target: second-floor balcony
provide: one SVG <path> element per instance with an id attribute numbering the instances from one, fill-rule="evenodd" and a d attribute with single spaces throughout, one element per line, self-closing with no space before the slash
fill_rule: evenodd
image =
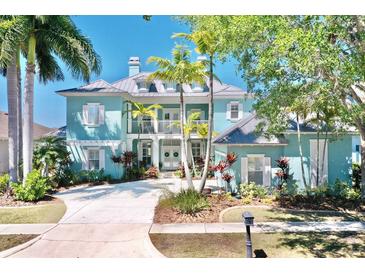
<path id="1" fill-rule="evenodd" d="M 160 120 L 156 121 L 152 120 L 145 120 L 139 121 L 133 120 L 128 123 L 132 124 L 129 127 L 128 133 L 141 134 L 155 134 L 159 133 L 164 134 L 179 134 L 180 132 L 180 127 L 179 120 Z M 204 124 L 209 122 L 206 120 L 197 120 L 193 123 L 200 124 Z"/>

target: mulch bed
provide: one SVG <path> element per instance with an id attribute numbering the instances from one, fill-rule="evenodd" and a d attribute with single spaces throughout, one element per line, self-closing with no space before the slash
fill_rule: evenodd
<path id="1" fill-rule="evenodd" d="M 27 202 L 16 200 L 15 200 L 13 196 L 0 195 L 0 207 L 20 207 L 29 206 L 44 205 L 49 204 L 62 202 L 59 199 L 51 196 L 45 196 L 44 199 L 36 202 Z"/>
<path id="2" fill-rule="evenodd" d="M 212 206 L 208 209 L 203 210 L 194 215 L 184 214 L 179 213 L 177 209 L 159 206 L 158 204 L 155 209 L 154 223 L 209 223 L 219 222 L 219 215 L 221 211 L 225 209 L 233 206 L 242 205 L 242 201 L 235 199 L 228 199 L 224 197 L 219 198 L 217 195 L 209 196 L 208 195 L 207 199 Z"/>
<path id="3" fill-rule="evenodd" d="M 297 195 L 295 196 L 285 196 L 280 198 L 280 199 L 274 203 L 278 207 L 290 209 L 298 209 L 321 210 L 336 210 L 334 211 L 342 210 L 346 210 L 365 211 L 365 201 L 351 201 L 339 198 L 331 197 L 321 197 L 307 196 Z"/>

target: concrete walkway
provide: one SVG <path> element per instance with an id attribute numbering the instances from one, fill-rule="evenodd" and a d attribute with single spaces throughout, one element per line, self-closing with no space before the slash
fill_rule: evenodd
<path id="1" fill-rule="evenodd" d="M 15 234 L 43 234 L 45 233 L 56 225 L 57 224 L 0 224 L 0 235 Z"/>
<path id="2" fill-rule="evenodd" d="M 309 232 L 313 231 L 318 232 L 335 232 L 344 231 L 365 232 L 365 222 L 286 222 L 288 223 L 280 222 L 265 222 L 259 223 L 250 228 L 253 233 L 278 232 Z M 180 224 L 153 224 L 149 233 L 171 233 L 175 234 L 184 233 L 240 233 L 245 232 L 245 228 L 243 224 L 239 223 L 184 223 Z"/>
<path id="3" fill-rule="evenodd" d="M 30 246 L 10 255 L 13 257 L 48 257 L 52 258 L 61 257 L 162 257 L 154 248 L 149 238 L 148 233 L 152 223 L 155 207 L 162 189 L 176 186 L 176 181 L 162 180 L 143 181 L 112 185 L 104 185 L 92 187 L 78 187 L 54 195 L 64 201 L 67 207 L 66 213 L 59 223 L 49 230 L 47 225 L 21 225 L 25 230 L 21 231 L 20 226 L 18 228 L 18 234 L 29 230 L 36 234 L 41 233 L 41 237 Z M 15 232 L 17 227 L 8 225 L 7 230 Z"/>

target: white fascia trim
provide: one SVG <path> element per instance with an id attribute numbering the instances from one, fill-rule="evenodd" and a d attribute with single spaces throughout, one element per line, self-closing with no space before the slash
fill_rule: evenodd
<path id="1" fill-rule="evenodd" d="M 72 145 L 89 146 L 100 146 L 117 147 L 125 142 L 122 141 L 120 140 L 68 140 L 66 141 L 68 145 Z"/>
<path id="2" fill-rule="evenodd" d="M 246 154 L 246 157 L 265 157 L 265 154 Z"/>
<path id="3" fill-rule="evenodd" d="M 76 96 L 74 97 L 92 96 L 106 96 L 110 97 L 115 96 L 119 97 L 125 94 L 127 92 L 107 92 L 101 93 L 103 92 L 98 93 L 94 92 L 59 92 L 55 93 L 65 97 L 71 97 Z"/>
<path id="4" fill-rule="evenodd" d="M 286 146 L 289 144 L 231 144 L 213 143 L 213 145 L 218 146 L 244 146 L 248 147 L 265 146 Z"/>

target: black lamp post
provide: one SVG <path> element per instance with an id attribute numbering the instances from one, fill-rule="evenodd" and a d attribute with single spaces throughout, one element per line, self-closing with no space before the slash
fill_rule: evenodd
<path id="1" fill-rule="evenodd" d="M 250 212 L 246 211 L 242 214 L 243 220 L 244 218 L 244 223 L 246 227 L 246 257 L 248 258 L 252 258 L 252 244 L 251 237 L 250 226 L 253 226 L 254 222 L 254 218 L 252 214 Z"/>

